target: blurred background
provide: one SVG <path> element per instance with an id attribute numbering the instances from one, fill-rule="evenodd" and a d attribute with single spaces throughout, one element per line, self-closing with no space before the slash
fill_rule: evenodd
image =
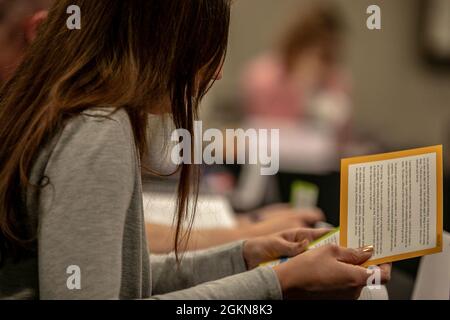
<path id="1" fill-rule="evenodd" d="M 337 8 L 344 26 L 342 52 L 342 61 L 352 79 L 353 127 L 355 134 L 369 136 L 391 149 L 424 145 L 439 144 L 449 139 L 450 108 L 447 107 L 450 100 L 450 73 L 448 67 L 432 66 L 423 54 L 422 29 L 433 28 L 432 23 L 422 23 L 426 16 L 424 8 L 433 7 L 432 3 L 445 2 L 448 6 L 448 1 L 432 1 L 408 0 L 388 1 L 366 0 L 354 1 L 334 0 L 324 2 Z M 303 7 L 307 8 L 319 1 L 295 0 L 247 0 L 235 2 L 233 12 L 229 50 L 224 71 L 224 78 L 215 85 L 204 108 L 205 114 L 210 114 L 210 108 L 219 116 L 218 108 L 225 108 L 223 113 L 213 121 L 233 121 L 239 118 L 242 111 L 239 105 L 229 103 L 239 96 L 239 81 L 245 67 L 257 56 L 272 49 L 296 15 Z M 379 5 L 382 13 L 382 30 L 368 30 L 366 23 L 368 16 L 366 9 L 373 4 Z M 441 32 L 447 36 L 447 50 L 449 50 L 450 34 L 450 21 L 448 11 Z M 236 119 L 231 119 L 230 112 L 233 112 Z"/>
<path id="2" fill-rule="evenodd" d="M 369 0 L 349 1 L 341 0 L 319 1 L 297 0 L 246 0 L 234 2 L 228 55 L 224 67 L 224 77 L 214 87 L 203 104 L 201 116 L 207 126 L 218 128 L 265 127 L 280 128 L 280 172 L 275 178 L 264 178 L 252 167 L 226 166 L 205 169 L 209 181 L 220 190 L 229 188 L 231 203 L 237 212 L 246 212 L 271 203 L 292 201 L 292 187 L 298 181 L 314 184 L 318 189 L 318 206 L 324 210 L 329 223 L 339 225 L 339 162 L 343 157 L 444 144 L 446 173 L 450 165 L 448 148 L 450 137 L 450 0 L 408 0 L 386 1 Z M 397 263 L 397 284 L 390 290 L 391 298 L 410 298 L 419 260 L 415 259 Z M 377 4 L 381 10 L 381 30 L 369 30 L 366 24 L 368 18 L 367 7 Z M 449 231 L 449 176 L 445 174 L 445 229 Z"/>

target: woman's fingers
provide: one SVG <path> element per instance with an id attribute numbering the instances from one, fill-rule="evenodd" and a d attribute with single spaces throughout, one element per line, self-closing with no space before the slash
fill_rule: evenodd
<path id="1" fill-rule="evenodd" d="M 294 256 L 300 254 L 308 249 L 309 243 L 323 236 L 331 231 L 328 229 L 295 229 L 281 233 L 281 239 L 284 247 L 288 247 L 292 248 L 291 254 L 286 256 Z"/>
<path id="2" fill-rule="evenodd" d="M 338 261 L 349 264 L 356 265 L 361 265 L 372 257 L 373 253 L 373 246 L 368 246 L 363 248 L 355 249 L 345 248 L 337 246 L 331 246 L 331 250 L 333 250 Z"/>
<path id="3" fill-rule="evenodd" d="M 293 257 L 298 255 L 306 251 L 308 247 L 309 243 L 310 242 L 306 239 L 305 239 L 299 242 L 291 242 L 284 239 L 280 239 L 278 251 L 280 256 L 289 257 Z"/>
<path id="4" fill-rule="evenodd" d="M 373 254 L 373 247 L 372 246 L 356 249 L 352 249 L 338 248 L 338 261 L 345 263 L 349 266 L 354 270 L 352 277 L 354 277 L 352 280 L 354 285 L 362 285 L 366 287 L 368 278 L 374 273 L 371 269 L 364 268 L 359 266 L 368 260 Z M 379 266 L 380 270 L 380 284 L 385 284 L 390 281 L 391 272 L 392 264 L 383 264 Z"/>
<path id="5" fill-rule="evenodd" d="M 371 272 L 366 268 L 356 265 L 340 262 L 340 267 L 343 268 L 339 271 L 345 275 L 344 280 L 351 288 L 361 288 L 367 286 L 369 277 L 371 276 Z M 338 270 L 335 271 L 338 272 Z"/>
<path id="6" fill-rule="evenodd" d="M 391 275 L 392 264 L 390 263 L 388 264 L 383 264 L 379 266 L 381 273 L 381 283 L 384 284 L 385 284 L 390 281 Z"/>

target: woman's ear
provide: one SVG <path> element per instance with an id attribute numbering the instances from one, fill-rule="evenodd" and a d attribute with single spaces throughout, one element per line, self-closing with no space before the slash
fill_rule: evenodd
<path id="1" fill-rule="evenodd" d="M 42 22 L 44 22 L 48 15 L 48 11 L 44 10 L 42 10 L 35 13 L 26 21 L 25 26 L 24 35 L 25 33 L 25 39 L 27 42 L 29 44 L 34 41 L 37 35 L 37 32 L 39 27 Z"/>

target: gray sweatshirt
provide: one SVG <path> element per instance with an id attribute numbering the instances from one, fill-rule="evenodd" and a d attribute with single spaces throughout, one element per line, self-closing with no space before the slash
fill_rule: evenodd
<path id="1" fill-rule="evenodd" d="M 49 184 L 42 188 L 28 187 L 23 197 L 22 210 L 30 226 L 36 233 L 35 253 L 17 263 L 8 260 L 0 270 L 0 298 L 25 299 L 241 299 L 281 299 L 281 291 L 277 277 L 271 268 L 261 267 L 247 272 L 242 252 L 243 241 L 208 250 L 185 254 L 180 267 L 176 263 L 173 254 L 165 256 L 149 255 L 146 241 L 142 194 L 141 171 L 130 122 L 123 109 L 113 114 L 107 109 L 88 110 L 70 121 L 41 151 L 36 159 L 30 174 L 31 183 L 38 184 L 48 180 Z"/>

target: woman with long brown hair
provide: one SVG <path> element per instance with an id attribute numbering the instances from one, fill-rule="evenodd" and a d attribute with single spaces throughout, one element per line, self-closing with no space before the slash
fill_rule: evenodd
<path id="1" fill-rule="evenodd" d="M 368 276 L 365 269 L 357 265 L 368 259 L 372 253 L 366 251 L 327 247 L 301 254 L 307 242 L 323 234 L 324 230 L 295 230 L 268 237 L 252 239 L 193 254 L 161 256 L 148 256 L 142 205 L 141 160 L 147 157 L 147 118 L 149 114 L 171 113 L 175 125 L 192 133 L 199 102 L 220 72 L 227 46 L 230 6 L 229 0 L 145 0 L 123 1 L 60 0 L 55 3 L 17 71 L 0 91 L 0 298 L 82 299 L 207 298 L 265 299 L 315 297 L 357 297 Z M 195 208 L 197 174 L 194 166 L 184 165 L 179 168 L 180 179 L 177 206 L 176 249 L 189 236 L 180 230 L 192 217 L 188 208 Z M 66 28 L 67 7 L 78 4 L 82 13 L 82 30 L 70 30 Z M 273 268 L 257 266 L 261 263 L 282 256 L 297 256 L 287 263 Z"/>

